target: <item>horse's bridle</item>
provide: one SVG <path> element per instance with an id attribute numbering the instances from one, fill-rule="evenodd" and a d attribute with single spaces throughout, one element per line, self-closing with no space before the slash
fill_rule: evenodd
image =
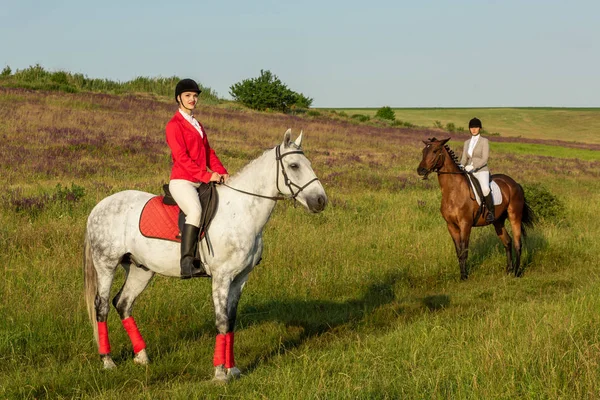
<path id="1" fill-rule="evenodd" d="M 464 175 L 466 173 L 464 170 L 457 172 L 449 172 L 441 171 L 439 170 L 443 167 L 445 159 L 442 161 L 441 166 L 440 166 L 436 168 L 440 158 L 445 157 L 445 155 L 443 151 L 441 151 L 436 158 L 433 164 L 433 168 L 427 169 L 422 179 L 425 180 L 427 179 L 429 174 L 433 172 L 435 172 L 439 175 L 440 174 L 460 174 Z"/>
<path id="2" fill-rule="evenodd" d="M 238 192 L 253 196 L 272 200 L 276 201 L 290 199 L 296 201 L 296 197 L 307 187 L 312 183 L 319 180 L 317 176 L 302 186 L 300 186 L 290 180 L 283 164 L 283 158 L 288 155 L 293 154 L 304 154 L 301 149 L 291 151 L 281 154 L 281 145 L 275 146 L 277 165 L 276 183 L 278 191 L 283 196 L 268 196 L 245 191 L 235 188 L 223 183 L 223 185 Z M 285 185 L 289 188 L 291 195 L 283 195 L 283 194 L 279 187 L 279 173 L 280 167 L 284 179 Z M 295 193 L 292 186 L 298 189 Z"/>
<path id="3" fill-rule="evenodd" d="M 433 166 L 429 169 L 427 169 L 422 179 L 424 180 L 428 179 L 428 175 L 433 172 L 437 172 L 439 175 L 439 169 L 443 166 L 443 162 L 442 161 L 442 165 L 436 168 L 440 158 L 445 156 L 443 151 L 440 151 L 440 152 L 433 162 Z"/>

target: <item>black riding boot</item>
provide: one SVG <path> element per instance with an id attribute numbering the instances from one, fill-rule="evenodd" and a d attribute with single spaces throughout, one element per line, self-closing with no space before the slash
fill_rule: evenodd
<path id="1" fill-rule="evenodd" d="M 485 201 L 486 207 L 488 210 L 488 212 L 486 216 L 486 222 L 491 223 L 493 223 L 495 219 L 495 215 L 494 214 L 495 208 L 493 198 L 491 190 L 490 193 L 486 196 L 485 197 Z"/>
<path id="2" fill-rule="evenodd" d="M 206 272 L 202 266 L 198 267 L 194 265 L 195 255 L 198 243 L 199 232 L 199 228 L 189 224 L 185 224 L 182 232 L 181 243 L 181 259 L 180 263 L 181 269 L 181 279 L 189 279 L 189 278 L 206 276 Z"/>

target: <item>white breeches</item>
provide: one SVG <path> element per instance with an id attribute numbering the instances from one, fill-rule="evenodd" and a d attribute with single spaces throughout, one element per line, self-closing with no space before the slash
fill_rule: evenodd
<path id="1" fill-rule="evenodd" d="M 174 179 L 169 182 L 169 189 L 172 196 L 186 216 L 185 223 L 198 227 L 200 226 L 201 212 L 201 205 L 199 199 L 197 190 L 200 186 L 200 183 L 196 183 L 181 179 Z"/>
<path id="2" fill-rule="evenodd" d="M 476 177 L 480 184 L 482 191 L 483 195 L 486 196 L 490 193 L 490 172 L 488 171 L 480 171 L 473 174 Z"/>

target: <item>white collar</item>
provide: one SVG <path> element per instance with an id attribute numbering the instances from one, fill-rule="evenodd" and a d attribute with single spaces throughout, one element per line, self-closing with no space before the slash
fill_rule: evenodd
<path id="1" fill-rule="evenodd" d="M 180 108 L 178 110 L 183 117 L 188 121 L 189 121 L 191 124 L 194 118 L 192 113 L 192 115 L 191 115 L 185 112 Z"/>

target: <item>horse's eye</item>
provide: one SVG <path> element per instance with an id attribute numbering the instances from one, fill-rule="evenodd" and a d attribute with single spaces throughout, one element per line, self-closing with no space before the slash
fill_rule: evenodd
<path id="1" fill-rule="evenodd" d="M 290 168 L 294 170 L 298 169 L 299 167 L 299 165 L 295 163 L 293 163 L 289 165 Z"/>

